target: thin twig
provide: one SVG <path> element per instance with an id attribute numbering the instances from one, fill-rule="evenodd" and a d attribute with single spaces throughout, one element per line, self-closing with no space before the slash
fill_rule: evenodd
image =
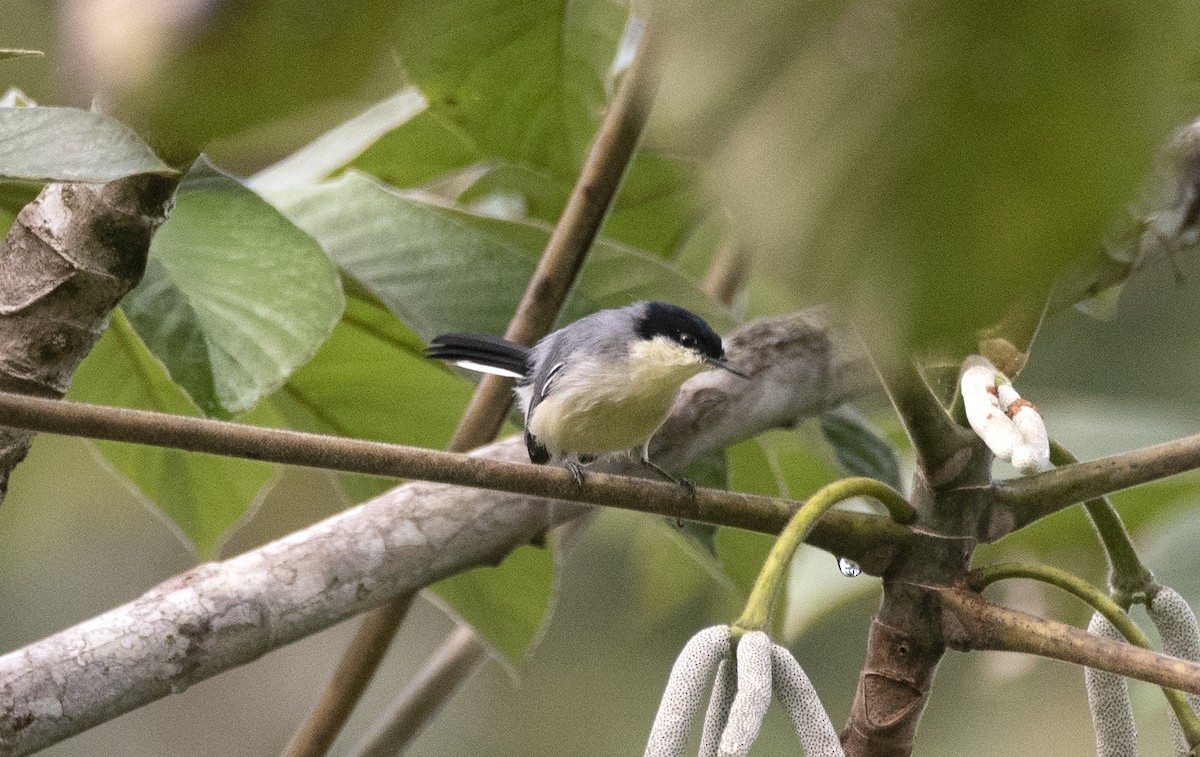
<path id="1" fill-rule="evenodd" d="M 698 487 L 694 489 L 654 480 L 591 471 L 581 485 L 565 468 L 518 463 L 423 448 L 248 425 L 217 420 L 46 399 L 0 392 L 0 425 L 89 438 L 141 444 L 330 470 L 420 480 L 625 509 L 777 534 L 801 503 L 759 495 Z M 905 531 L 888 531 L 887 538 L 904 538 Z M 853 544 L 832 546 L 844 552 Z"/>
<path id="2" fill-rule="evenodd" d="M 565 208 L 552 233 L 537 268 L 506 331 L 505 338 L 530 346 L 551 330 L 603 221 L 640 139 L 648 115 L 655 82 L 654 41 L 645 37 L 600 127 Z M 512 380 L 489 375 L 480 380 L 449 445 L 450 451 L 465 452 L 492 441 L 500 430 L 512 399 Z M 333 690 L 328 691 L 303 728 L 309 732 L 332 732 L 320 740 L 326 746 L 319 750 L 289 749 L 285 757 L 318 757 L 324 754 L 351 711 L 335 703 Z M 339 670 L 358 682 L 358 692 L 344 691 L 344 695 L 358 697 L 368 684 L 379 662 L 358 650 L 358 646 L 376 647 L 387 642 L 360 631 L 355 637 Z M 386 605 L 372 612 L 386 617 L 364 620 L 364 629 L 393 635 L 399 625 L 387 622 L 397 609 Z M 349 667 L 355 659 L 363 665 L 356 670 Z"/>
<path id="3" fill-rule="evenodd" d="M 416 736 L 457 690 L 478 668 L 486 653 L 486 646 L 477 633 L 469 626 L 459 626 L 428 661 L 400 695 L 391 709 L 351 753 L 357 757 L 394 757 L 402 753 Z"/>
<path id="4" fill-rule="evenodd" d="M 342 657 L 320 700 L 303 726 L 294 736 L 284 753 L 290 755 L 325 754 L 330 748 L 373 677 L 370 673 L 363 675 L 364 670 L 374 672 L 385 655 L 415 596 L 411 593 L 401 595 L 366 615 L 347 651 Z"/>
<path id="5" fill-rule="evenodd" d="M 938 588 L 943 608 L 949 611 L 944 623 L 947 644 L 960 651 L 987 650 L 1022 652 L 1107 671 L 1177 690 L 1200 694 L 1200 665 L 1094 635 L 1058 621 L 1048 620 L 990 603 L 977 593 L 957 588 Z"/>
<path id="6" fill-rule="evenodd" d="M 1123 521 L 1107 497 L 1098 497 L 1085 502 L 1084 506 L 1093 526 L 1103 545 L 1109 564 L 1109 583 L 1115 601 L 1125 609 L 1135 602 L 1148 604 L 1160 588 L 1152 573 L 1142 562 L 1138 555 Z M 1080 462 L 1072 453 L 1056 441 L 1050 440 L 1050 460 L 1056 466 L 1072 465 Z"/>
<path id="7" fill-rule="evenodd" d="M 741 245 L 732 240 L 725 240 L 718 248 L 700 284 L 701 289 L 718 301 L 728 306 L 732 304 L 734 298 L 745 282 L 747 274 L 749 256 Z"/>
<path id="8" fill-rule="evenodd" d="M 615 196 L 621 180 L 640 140 L 650 109 L 657 80 L 658 45 L 654 24 L 647 24 L 639 49 L 597 133 L 566 206 L 552 233 L 538 266 L 505 334 L 506 339 L 530 346 L 551 330 Z M 511 397 L 512 380 L 485 375 L 460 423 L 451 448 L 461 452 L 494 440 L 504 420 Z"/>
<path id="9" fill-rule="evenodd" d="M 992 519 L 996 524 L 988 533 L 996 539 L 1062 509 L 1124 489 L 1162 479 L 1200 467 L 1200 434 L 1096 460 L 1064 466 L 1044 473 L 998 482 L 994 488 L 996 512 Z"/>

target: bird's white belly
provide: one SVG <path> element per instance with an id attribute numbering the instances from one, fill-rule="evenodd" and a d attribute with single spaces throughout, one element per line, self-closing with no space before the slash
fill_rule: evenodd
<path id="1" fill-rule="evenodd" d="M 536 407 L 533 418 L 528 421 L 530 430 L 555 458 L 571 454 L 597 455 L 639 447 L 647 441 L 663 422 L 682 383 L 705 368 L 701 365 L 643 365 L 631 369 L 629 361 L 618 361 L 605 367 L 594 363 L 579 366 L 568 375 L 556 377 L 552 390 Z"/>

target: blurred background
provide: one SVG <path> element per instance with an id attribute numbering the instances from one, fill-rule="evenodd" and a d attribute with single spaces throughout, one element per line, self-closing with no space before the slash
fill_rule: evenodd
<path id="1" fill-rule="evenodd" d="M 685 539 L 629 513 L 602 512 L 567 562 L 545 632 L 517 674 L 500 661 L 486 662 L 409 752 L 414 755 L 603 755 L 640 753 L 671 663 L 681 646 L 698 628 L 736 617 L 742 599 L 730 582 L 702 568 Z M 158 510 L 124 482 L 86 441 L 41 435 L 15 476 L 0 512 L 0 652 L 9 651 L 125 602 L 197 561 Z M 1200 265 L 1193 257 L 1157 255 L 1133 272 L 1109 321 L 1066 309 L 1044 322 L 1018 387 L 1041 408 L 1050 432 L 1085 460 L 1200 431 L 1200 344 L 1194 326 L 1200 316 Z M 47 755 L 265 755 L 279 752 L 315 701 L 354 629 L 353 620 L 48 749 Z M 1080 669 L 1003 653 L 947 654 L 919 732 L 917 755 L 1092 755 L 1095 750 Z M 89 105 L 89 78 L 120 77 L 156 52 L 131 43 L 121 56 L 103 55 L 121 39 L 101 32 L 103 19 L 172 3 L 6 0 L 0 46 L 42 49 L 46 57 L 5 61 L 0 84 L 18 87 L 41 105 Z M 844 578 L 823 552 L 802 560 L 803 579 L 789 619 L 793 651 L 814 682 L 836 725 L 844 723 L 863 657 L 868 620 L 879 599 L 878 581 L 869 577 Z M 273 114 L 213 138 L 206 149 L 219 166 L 244 176 L 264 167 L 398 88 L 403 64 L 385 54 L 363 60 L 355 86 L 277 120 Z M 1200 480 L 1186 476 L 1115 497 L 1156 575 L 1194 601 L 1200 597 L 1200 495 Z M 222 558 L 249 549 L 341 510 L 348 503 L 344 487 L 318 471 L 283 470 L 246 522 L 220 546 Z M 443 611 L 423 600 L 416 605 L 380 674 L 335 750 L 345 754 L 454 625 Z M 1076 507 L 978 553 L 977 560 L 1035 556 L 1102 582 L 1105 570 L 1089 527 Z M 758 242 L 768 255 L 752 272 L 745 314 L 781 312 L 821 301 L 819 289 L 774 276 L 773 225 Z M 1169 752 L 1164 699 L 1152 686 L 1132 685 L 1145 754 Z M 1018 585 L 997 587 L 995 598 L 1041 614 L 1084 625 L 1088 613 L 1062 597 Z M 830 471 L 829 454 L 811 427 L 789 437 L 805 474 L 791 493 L 800 497 Z M 754 753 L 795 753 L 795 739 L 783 714 L 774 708 Z M 886 437 L 902 445 L 902 433 L 878 395 L 860 406 Z M 656 136 L 698 115 L 669 102 Z M 185 42 L 190 23 L 186 16 L 171 27 Z M 178 4 L 201 20 L 206 3 Z M 220 92 L 196 92 L 194 106 L 222 96 Z M 923 314 L 913 332 L 925 334 L 934 315 Z M 332 38 L 317 57 L 343 54 Z M 963 305 L 949 304 L 941 318 L 972 306 L 969 296 Z M 1159 128 L 1145 143 L 1160 143 L 1170 131 Z M 112 70 L 92 70 L 96 60 L 108 60 Z M 1087 191 L 1087 187 L 1059 186 L 1058 192 Z M 165 116 L 134 112 L 152 122 Z M 870 28 L 874 15 L 854 21 Z M 136 39 L 154 39 L 153 26 Z"/>

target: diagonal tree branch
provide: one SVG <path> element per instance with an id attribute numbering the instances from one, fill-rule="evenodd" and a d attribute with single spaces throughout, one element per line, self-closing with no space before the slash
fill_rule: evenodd
<path id="1" fill-rule="evenodd" d="M 394 704 L 353 750 L 358 757 L 392 757 L 401 754 L 429 721 L 464 682 L 477 670 L 487 653 L 487 647 L 472 627 L 459 625 L 399 696 Z"/>
<path id="2" fill-rule="evenodd" d="M 657 40 L 644 36 L 634 59 L 594 139 L 579 176 L 506 332 L 505 338 L 531 346 L 551 330 L 603 221 L 644 130 L 655 88 Z M 327 752 L 354 706 L 345 702 L 349 697 L 357 700 L 369 683 L 381 659 L 370 650 L 385 648 L 404 615 L 395 605 L 408 605 L 412 598 L 402 596 L 368 615 L 352 640 L 334 676 L 310 716 L 285 751 L 286 757 L 319 757 Z M 513 380 L 485 374 L 475 391 L 449 445 L 451 451 L 464 452 L 495 440 L 512 400 Z M 410 713 L 400 709 L 391 714 L 403 722 L 411 721 Z M 467 628 L 454 635 L 455 639 L 472 632 Z M 410 700 L 425 701 L 419 691 Z M 425 678 L 426 685 L 438 681 Z"/>
<path id="3" fill-rule="evenodd" d="M 918 469 L 928 480 L 931 488 L 937 489 L 953 483 L 966 466 L 963 459 L 982 446 L 971 430 L 956 423 L 939 401 L 915 362 L 907 356 L 884 356 L 878 366 L 878 371 L 889 397 L 907 432 L 917 459 Z"/>
<path id="4" fill-rule="evenodd" d="M 45 397 L 62 397 L 77 367 L 105 328 L 113 306 L 142 279 L 151 237 L 167 215 L 179 177 L 147 174 L 124 178 L 100 185 L 51 183 L 17 217 L 0 249 L 0 389 Z M 21 430 L 0 427 L 0 502 L 12 470 L 24 457 L 34 434 Z"/>
<path id="5" fill-rule="evenodd" d="M 1200 434 L 1096 460 L 1068 465 L 1044 473 L 1003 481 L 994 485 L 995 505 L 988 528 L 988 536 L 992 541 L 1064 508 L 1124 489 L 1162 479 L 1200 467 Z"/>
<path id="6" fill-rule="evenodd" d="M 990 603 L 977 593 L 957 588 L 937 589 L 947 613 L 943 616 L 946 641 L 951 647 L 960 651 L 985 650 L 1024 652 L 1123 675 L 1173 689 L 1200 694 L 1200 664 L 1149 651 L 1133 645 L 1096 636 L 1064 623 L 1044 619 Z"/>
<path id="7" fill-rule="evenodd" d="M 319 630 L 384 601 L 471 567 L 494 564 L 536 535 L 586 510 L 568 503 L 416 481 L 278 541 L 226 561 L 202 565 L 154 588 L 133 602 L 0 658 L 0 754 L 27 754 Z M 868 370 L 855 341 L 831 336 L 828 324 L 822 327 L 830 344 L 846 346 L 813 355 L 803 346 L 814 341 L 812 313 L 749 324 L 738 332 L 737 345 L 747 356 L 731 349 L 731 361 L 758 360 L 753 381 L 687 384 L 673 415 L 680 427 L 679 443 L 693 455 L 720 449 L 780 423 L 790 426 L 844 401 L 867 384 L 851 366 Z M 909 530 L 878 517 L 832 511 L 816 527 L 809 542 L 851 557 L 867 570 L 881 573 L 910 537 Z M 625 479 L 595 474 L 578 490 L 563 471 L 511 463 L 526 457 L 519 437 L 480 450 L 523 475 L 566 477 L 563 492 L 595 491 L 590 486 L 624 486 Z M 698 506 L 708 494 L 691 501 L 667 484 L 681 508 L 667 511 L 680 517 L 706 517 Z M 777 532 L 790 513 L 777 510 L 770 529 Z M 797 344 L 784 344 L 779 335 L 794 331 Z M 847 378 L 843 383 L 828 380 L 829 375 Z M 483 474 L 477 483 L 490 485 Z"/>

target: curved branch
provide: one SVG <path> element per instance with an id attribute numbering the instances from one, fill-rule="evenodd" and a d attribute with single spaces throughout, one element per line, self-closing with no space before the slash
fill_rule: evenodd
<path id="1" fill-rule="evenodd" d="M 990 603 L 977 593 L 958 588 L 936 588 L 947 612 L 944 616 L 945 637 L 949 646 L 960 651 L 986 650 L 1022 652 L 1107 671 L 1185 692 L 1200 693 L 1200 665 L 1094 635 L 1058 621 L 1048 620 Z"/>
<path id="2" fill-rule="evenodd" d="M 1069 465 L 1039 474 L 999 482 L 994 486 L 995 506 L 988 531 L 989 538 L 994 539 L 1016 530 L 1062 509 L 1124 489 L 1162 479 L 1200 467 L 1200 434 L 1096 460 Z"/>

